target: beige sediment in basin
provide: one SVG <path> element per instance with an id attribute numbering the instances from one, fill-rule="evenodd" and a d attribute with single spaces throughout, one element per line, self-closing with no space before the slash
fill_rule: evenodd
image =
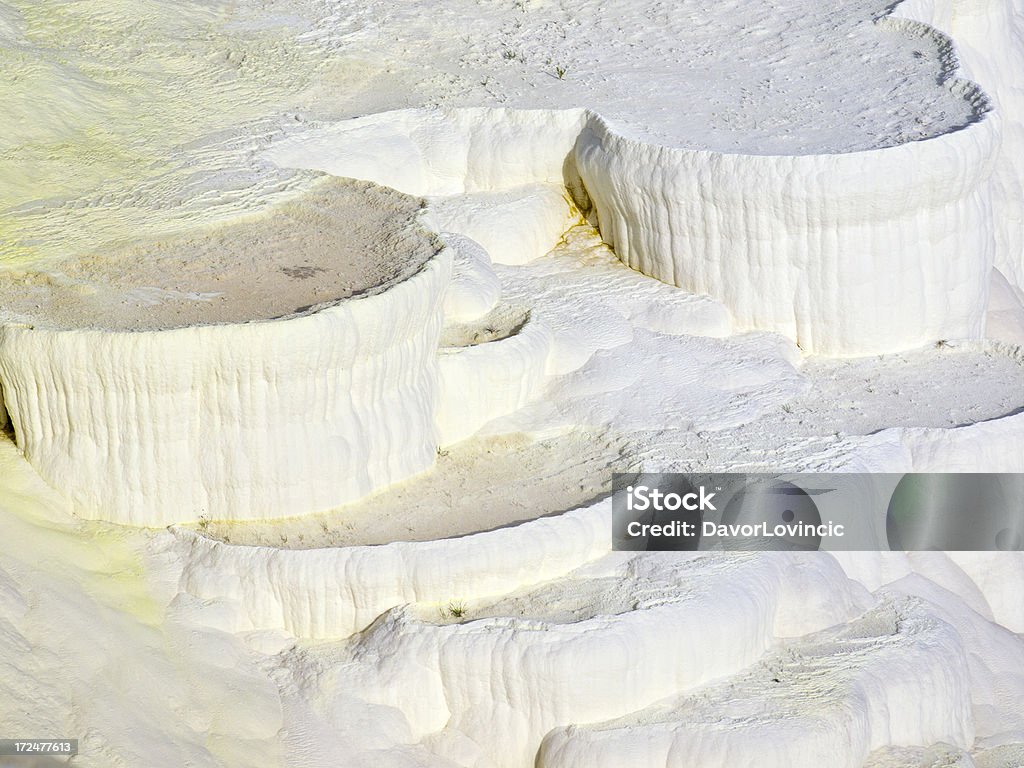
<path id="1" fill-rule="evenodd" d="M 0 321 L 27 323 L 56 330 L 86 328 L 122 331 L 149 331 L 201 325 L 267 320 L 304 312 L 346 298 L 380 292 L 412 275 L 440 249 L 437 240 L 415 222 L 422 209 L 421 200 L 371 183 L 325 177 L 290 200 L 230 222 L 153 239 L 108 246 L 72 260 L 29 270 L 0 271 Z"/>

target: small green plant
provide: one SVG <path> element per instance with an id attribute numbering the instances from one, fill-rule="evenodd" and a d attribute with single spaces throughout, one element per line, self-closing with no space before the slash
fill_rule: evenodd
<path id="1" fill-rule="evenodd" d="M 513 48 L 505 46 L 502 51 L 502 58 L 507 61 L 518 61 L 524 64 L 526 63 L 526 56 L 520 51 L 518 51 Z"/>
<path id="2" fill-rule="evenodd" d="M 465 603 L 462 601 L 450 601 L 447 606 L 439 609 L 441 616 L 446 619 L 449 618 L 461 619 L 465 616 L 467 611 Z"/>
<path id="3" fill-rule="evenodd" d="M 201 515 L 198 520 L 197 525 L 199 530 L 205 533 L 209 527 L 210 521 L 208 517 L 204 515 Z"/>
<path id="4" fill-rule="evenodd" d="M 556 66 L 555 71 L 557 78 L 561 80 L 564 79 L 567 73 L 567 69 L 562 66 Z"/>

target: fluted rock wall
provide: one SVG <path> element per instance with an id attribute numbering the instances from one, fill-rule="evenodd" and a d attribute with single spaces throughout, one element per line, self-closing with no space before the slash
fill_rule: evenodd
<path id="1" fill-rule="evenodd" d="M 942 338 L 975 337 L 981 334 L 994 251 L 988 181 L 998 146 L 998 124 L 991 116 L 957 132 L 926 141 L 846 155 L 752 156 L 654 146 L 617 134 L 603 119 L 593 116 L 577 145 L 577 166 L 598 211 L 601 233 L 627 265 L 657 279 L 722 300 L 731 310 L 739 327 L 777 331 L 795 339 L 806 352 L 841 355 L 875 353 L 909 348 Z"/>
<path id="2" fill-rule="evenodd" d="M 627 265 L 656 279 L 721 300 L 733 313 L 737 327 L 783 332 L 811 354 L 854 355 L 903 350 L 945 338 L 976 338 L 982 334 L 997 240 L 990 179 L 998 162 L 1002 123 L 982 91 L 969 82 L 950 79 L 951 89 L 972 105 L 976 119 L 956 130 L 925 140 L 855 153 L 789 156 L 747 155 L 657 145 L 633 137 L 592 111 L 494 110 L 404 111 L 344 122 L 274 147 L 267 157 L 283 165 L 365 178 L 416 194 L 447 195 L 484 190 L 507 190 L 532 184 L 565 183 L 580 204 L 594 204 L 601 234 Z M 957 62 L 948 40 L 923 23 L 894 20 L 908 34 L 933 36 L 948 54 L 951 79 Z"/>
<path id="3" fill-rule="evenodd" d="M 333 507 L 431 467 L 436 455 L 435 405 L 438 395 L 437 348 L 442 320 L 442 301 L 451 273 L 451 254 L 444 249 L 410 278 L 376 294 L 349 299 L 307 314 L 266 322 L 197 326 L 153 332 L 114 332 L 98 330 L 52 330 L 12 324 L 0 326 L 0 382 L 21 450 L 42 476 L 72 499 L 81 515 L 137 525 L 160 525 L 207 516 L 225 519 L 280 517 Z"/>
<path id="4" fill-rule="evenodd" d="M 419 602 L 445 605 L 450 601 L 472 600 L 507 593 L 522 586 L 557 578 L 606 553 L 610 545 L 607 534 L 611 524 L 611 502 L 606 500 L 589 507 L 515 526 L 458 538 L 421 542 L 395 542 L 388 545 L 300 550 L 227 545 L 183 529 L 175 532 L 188 549 L 180 589 L 204 601 L 223 601 L 231 606 L 232 623 L 225 627 L 231 631 L 283 628 L 298 636 L 318 638 L 347 636 L 363 630 L 389 608 Z"/>
<path id="5" fill-rule="evenodd" d="M 956 46 L 957 62 L 963 69 L 965 75 L 982 84 L 1002 119 L 1002 139 L 999 157 L 992 177 L 993 225 L 996 247 L 995 265 L 1024 296 L 1024 213 L 1019 202 L 1024 198 L 1024 12 L 1024 7 L 1005 0 L 906 0 L 894 10 L 894 15 L 924 21 L 953 36 Z"/>

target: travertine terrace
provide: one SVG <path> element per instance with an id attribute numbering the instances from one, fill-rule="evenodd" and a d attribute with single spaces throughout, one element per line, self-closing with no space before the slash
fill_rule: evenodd
<path id="1" fill-rule="evenodd" d="M 78 737 L 83 768 L 595 768 L 935 768 L 1017 768 L 1024 764 L 1024 559 L 1019 552 L 613 552 L 612 472 L 805 472 L 853 473 L 1024 472 L 1024 4 L 1019 0 L 465 0 L 383 3 L 372 0 L 92 0 L 67 4 L 0 0 L 0 181 L 0 734 Z"/>

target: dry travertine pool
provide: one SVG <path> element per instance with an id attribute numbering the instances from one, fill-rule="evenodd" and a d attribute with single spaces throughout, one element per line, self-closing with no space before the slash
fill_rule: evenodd
<path id="1" fill-rule="evenodd" d="M 163 525 L 213 514 L 230 519 L 280 517 L 335 507 L 432 467 L 436 458 L 437 350 L 453 257 L 438 235 L 422 219 L 422 200 L 372 183 L 309 175 L 290 199 L 225 225 L 93 253 L 45 270 L 7 272 L 0 280 L 0 405 L 7 413 L 19 448 L 44 479 L 67 495 L 81 516 L 137 525 Z"/>
<path id="2" fill-rule="evenodd" d="M 45 268 L 0 272 L 0 321 L 31 323 L 56 330 L 87 328 L 121 331 L 150 331 L 201 325 L 267 320 L 296 314 L 346 298 L 379 292 L 410 277 L 441 248 L 438 240 L 416 222 L 424 204 L 418 199 L 369 182 L 324 177 L 290 200 L 225 224 L 151 240 L 117 245 Z"/>

